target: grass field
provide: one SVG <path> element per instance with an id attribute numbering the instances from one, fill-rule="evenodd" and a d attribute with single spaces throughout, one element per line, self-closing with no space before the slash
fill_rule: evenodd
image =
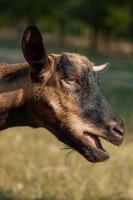
<path id="1" fill-rule="evenodd" d="M 111 70 L 110 70 L 101 76 L 101 87 L 104 93 L 117 111 L 123 116 L 127 129 L 127 133 L 124 144 L 119 148 L 103 141 L 104 145 L 108 150 L 111 155 L 111 159 L 105 162 L 97 164 L 89 163 L 76 152 L 72 151 L 64 150 L 65 145 L 59 142 L 54 136 L 44 129 L 19 128 L 9 129 L 1 132 L 0 137 L 0 200 L 133 200 L 133 136 L 133 66 L 133 59 L 124 57 L 109 56 L 94 54 L 82 49 L 81 53 L 90 56 L 92 60 L 99 64 L 103 62 L 111 62 Z M 10 49 L 6 43 L 2 43 L 2 46 L 0 50 L 0 62 L 15 62 L 22 61 L 23 59 L 15 44 L 11 42 Z M 57 48 L 49 46 L 49 52 L 56 52 L 69 50 L 73 52 L 77 50 L 64 47 Z"/>

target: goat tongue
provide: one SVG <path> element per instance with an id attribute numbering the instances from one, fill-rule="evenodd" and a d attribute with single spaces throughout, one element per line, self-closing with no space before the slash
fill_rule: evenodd
<path id="1" fill-rule="evenodd" d="M 99 138 L 97 138 L 99 137 L 90 133 L 86 132 L 84 134 L 84 139 L 85 139 L 88 144 L 89 142 L 89 146 L 90 145 L 94 148 L 100 149 L 105 151 L 102 146 Z"/>

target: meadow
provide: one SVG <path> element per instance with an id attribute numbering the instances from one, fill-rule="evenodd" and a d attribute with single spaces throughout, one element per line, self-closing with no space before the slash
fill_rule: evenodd
<path id="1" fill-rule="evenodd" d="M 100 77 L 101 81 L 100 85 L 103 92 L 112 105 L 122 117 L 125 121 L 127 132 L 123 145 L 118 148 L 102 140 L 103 145 L 109 152 L 111 156 L 111 159 L 103 163 L 93 164 L 87 161 L 81 156 L 77 152 L 65 149 L 65 145 L 61 143 L 50 133 L 45 129 L 35 129 L 19 127 L 20 128 L 12 128 L 1 132 L 0 137 L 0 200 L 133 200 L 133 122 L 133 58 L 117 55 L 104 55 L 90 52 L 86 49 L 77 50 L 76 48 L 64 47 L 53 47 L 52 45 L 48 45 L 48 52 L 52 52 L 57 53 L 63 51 L 79 52 L 82 54 L 86 55 L 93 61 L 98 64 L 105 62 L 111 63 L 110 69 Z M 16 62 L 20 62 L 24 60 L 18 45 L 15 41 L 6 42 L 2 41 L 0 49 L 0 62 L 7 62 L 11 63 Z"/>

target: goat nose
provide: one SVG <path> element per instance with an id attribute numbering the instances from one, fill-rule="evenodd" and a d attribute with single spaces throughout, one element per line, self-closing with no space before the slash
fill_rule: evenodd
<path id="1" fill-rule="evenodd" d="M 109 124 L 110 129 L 113 134 L 119 137 L 123 137 L 125 133 L 125 129 L 124 125 L 122 121 L 119 122 L 111 121 Z"/>

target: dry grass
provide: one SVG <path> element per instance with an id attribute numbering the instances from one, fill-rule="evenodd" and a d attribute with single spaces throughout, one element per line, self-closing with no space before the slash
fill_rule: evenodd
<path id="1" fill-rule="evenodd" d="M 29 128 L 21 128 L 11 129 L 1 132 L 0 137 L 0 200 L 133 200 L 133 139 L 131 139 L 133 127 L 133 108 L 132 104 L 133 100 L 133 96 L 132 87 L 133 83 L 131 77 L 133 70 L 133 59 L 117 58 L 98 55 L 91 55 L 89 52 L 89 57 L 96 63 L 110 62 L 112 64 L 111 69 L 114 69 L 114 74 L 109 74 L 109 77 L 103 77 L 102 82 L 104 92 L 111 103 L 125 120 L 126 125 L 130 134 L 127 138 L 127 141 L 119 148 L 105 142 L 105 146 L 109 151 L 112 157 L 109 161 L 97 164 L 93 164 L 88 162 L 77 153 L 75 152 L 69 153 L 70 151 L 60 149 L 65 146 L 55 139 L 55 137 L 48 133 L 46 130 L 42 129 L 33 130 Z M 4 49 L 0 49 L 0 60 L 3 62 L 18 62 L 23 60 L 22 53 L 15 48 L 15 42 L 7 42 L 3 44 Z M 67 49 L 63 47 L 49 47 L 49 51 L 52 52 L 68 51 L 75 52 L 75 49 Z M 88 49 L 84 51 L 81 49 L 81 54 L 88 55 Z M 121 73 L 119 72 L 124 72 L 124 80 Z M 126 84 L 125 87 L 120 84 Z M 130 88 L 126 88 L 129 84 Z M 117 82 L 114 81 L 116 77 Z"/>
<path id="2" fill-rule="evenodd" d="M 133 144 L 132 140 L 126 142 L 122 147 L 118 148 L 106 143 L 104 144 L 111 154 L 112 158 L 109 161 L 97 164 L 92 164 L 88 162 L 77 153 L 73 151 L 69 155 L 69 151 L 60 149 L 65 146 L 56 140 L 55 137 L 48 133 L 48 131 L 41 129 L 34 130 L 29 128 L 18 128 L 14 129 L 9 129 L 0 134 L 0 200 L 17 200 L 21 199 L 26 200 L 91 200 L 133 200 L 133 158 L 132 154 L 133 150 Z"/>

